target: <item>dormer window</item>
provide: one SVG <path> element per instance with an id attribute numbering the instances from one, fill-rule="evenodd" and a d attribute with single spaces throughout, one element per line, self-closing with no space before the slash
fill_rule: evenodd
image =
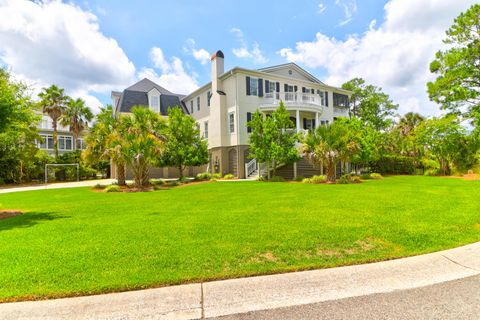
<path id="1" fill-rule="evenodd" d="M 154 111 L 154 112 L 160 112 L 160 105 L 159 96 L 157 95 L 152 95 L 150 98 L 150 109 Z"/>

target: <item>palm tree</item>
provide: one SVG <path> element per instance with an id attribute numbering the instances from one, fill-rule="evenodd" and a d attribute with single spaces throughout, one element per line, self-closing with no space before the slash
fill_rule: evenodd
<path id="1" fill-rule="evenodd" d="M 406 146 L 407 150 L 411 147 L 411 154 L 415 168 L 417 167 L 417 158 L 418 154 L 416 144 L 415 130 L 419 125 L 425 121 L 424 117 L 417 113 L 410 112 L 401 117 L 397 126 L 398 131 L 407 145 L 410 144 L 410 146 Z"/>
<path id="2" fill-rule="evenodd" d="M 65 107 L 69 99 L 64 93 L 64 89 L 60 88 L 55 85 L 53 85 L 48 88 L 43 88 L 41 93 L 38 94 L 39 98 L 41 99 L 39 103 L 41 107 L 43 112 L 47 114 L 52 119 L 53 135 L 54 148 L 55 154 L 55 158 L 58 158 L 57 130 L 57 124 L 59 119 L 65 111 Z"/>
<path id="3" fill-rule="evenodd" d="M 70 98 L 63 113 L 59 120 L 62 126 L 69 126 L 69 131 L 73 134 L 74 138 L 74 150 L 77 150 L 77 144 L 80 133 L 88 126 L 88 121 L 91 121 L 93 118 L 93 114 L 91 110 L 85 105 L 85 101 L 79 98 L 75 100 L 71 99 Z"/>
<path id="4" fill-rule="evenodd" d="M 340 160 L 345 161 L 349 161 L 352 157 L 359 149 L 359 145 L 350 130 L 347 123 L 342 121 L 337 121 L 332 124 L 327 126 L 320 126 L 315 130 L 308 133 L 303 140 L 303 153 L 314 163 L 318 165 L 326 164 L 327 180 L 334 183 L 336 179 L 336 171 L 335 171 L 337 164 Z"/>
<path id="5" fill-rule="evenodd" d="M 147 108 L 143 107 L 133 107 L 131 111 L 132 115 L 121 117 L 120 131 L 123 147 L 121 151 L 128 165 L 130 165 L 133 171 L 135 187 L 140 190 L 148 183 L 149 175 L 149 166 L 153 165 L 156 159 L 163 151 L 165 138 L 164 134 L 166 125 L 165 121 L 158 114 Z"/>
<path id="6" fill-rule="evenodd" d="M 99 114 L 97 114 L 95 123 L 85 139 L 87 144 L 87 148 L 83 154 L 84 159 L 92 163 L 96 163 L 99 159 L 103 159 L 112 161 L 116 167 L 118 185 L 125 185 L 126 154 L 127 154 L 125 142 L 122 137 L 121 126 L 120 127 L 121 121 L 113 116 L 113 108 L 111 105 L 107 105 L 107 107 L 102 109 Z"/>

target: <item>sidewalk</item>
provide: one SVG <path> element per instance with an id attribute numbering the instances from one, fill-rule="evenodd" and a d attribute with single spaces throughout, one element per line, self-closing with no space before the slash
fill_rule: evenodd
<path id="1" fill-rule="evenodd" d="M 32 302 L 24 302 L 0 304 L 0 319 L 185 319 L 199 319 L 239 313 L 308 304 L 341 299 L 422 287 L 473 276 L 480 274 L 480 242 L 449 250 L 418 256 L 370 264 L 256 277 L 175 286 L 162 288 L 101 295 Z"/>
<path id="2" fill-rule="evenodd" d="M 75 182 L 56 183 L 48 184 L 42 184 L 30 186 L 20 187 L 14 187 L 10 188 L 0 189 L 0 194 L 7 193 L 27 191 L 37 190 L 52 189 L 72 188 L 79 187 L 84 187 L 93 186 L 97 184 L 103 184 L 105 185 L 113 183 L 116 179 L 100 179 L 98 180 L 90 180 Z"/>

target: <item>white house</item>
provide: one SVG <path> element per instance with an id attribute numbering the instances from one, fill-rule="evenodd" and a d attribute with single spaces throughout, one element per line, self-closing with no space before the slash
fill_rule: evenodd
<path id="1" fill-rule="evenodd" d="M 273 112 L 282 100 L 299 132 L 315 128 L 316 126 L 333 122 L 336 117 L 349 117 L 348 109 L 350 92 L 340 88 L 328 86 L 294 63 L 290 63 L 254 70 L 237 67 L 224 72 L 224 54 L 220 50 L 211 56 L 211 81 L 186 96 L 176 95 L 158 86 L 154 88 L 152 82 L 148 80 L 149 88 L 143 87 L 143 97 L 131 97 L 129 101 L 142 102 L 137 104 L 145 105 L 165 115 L 167 107 L 177 103 L 198 122 L 201 132 L 208 141 L 210 157 L 209 170 L 223 174 L 231 173 L 240 178 L 244 178 L 257 174 L 257 162 L 249 157 L 249 130 L 246 124 L 257 109 L 265 113 Z M 321 168 L 315 168 L 304 159 L 295 164 L 278 170 L 279 174 L 291 179 L 297 175 L 308 176 L 320 173 Z M 123 93 L 113 92 L 112 97 L 116 112 L 128 112 L 128 107 L 124 107 L 127 88 Z"/>

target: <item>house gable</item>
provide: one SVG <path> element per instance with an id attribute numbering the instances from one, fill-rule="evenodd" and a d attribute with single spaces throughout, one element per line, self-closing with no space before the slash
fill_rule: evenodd
<path id="1" fill-rule="evenodd" d="M 285 64 L 264 68 L 258 70 L 258 71 L 282 76 L 316 83 L 325 84 L 312 75 L 294 63 Z"/>

